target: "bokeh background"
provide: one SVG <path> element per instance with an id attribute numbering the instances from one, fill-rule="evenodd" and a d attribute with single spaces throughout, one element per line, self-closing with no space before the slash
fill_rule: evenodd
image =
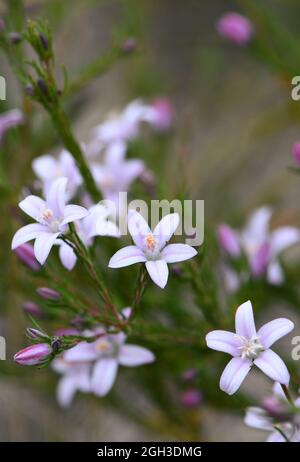
<path id="1" fill-rule="evenodd" d="M 114 64 L 108 71 L 85 86 L 70 101 L 76 135 L 83 140 L 87 138 L 90 128 L 98 124 L 110 111 L 120 109 L 135 97 L 151 98 L 158 95 L 168 96 L 175 108 L 174 127 L 165 142 L 165 153 L 160 165 L 160 175 L 171 196 L 179 182 L 184 182 L 191 197 L 205 199 L 206 219 L 215 224 L 225 221 L 238 226 L 253 208 L 270 202 L 277 206 L 276 223 L 299 224 L 299 178 L 288 171 L 287 166 L 293 163 L 290 152 L 292 144 L 300 138 L 300 102 L 293 102 L 290 96 L 290 68 L 283 72 L 269 65 L 266 59 L 257 56 L 246 47 L 238 47 L 223 40 L 216 33 L 215 22 L 222 13 L 229 10 L 246 11 L 252 2 L 217 0 L 40 0 L 24 1 L 26 16 L 47 18 L 54 30 L 54 44 L 57 63 L 63 63 L 71 76 L 98 56 L 106 52 L 117 35 L 135 37 L 138 45 L 136 52 Z M 20 282 L 24 272 L 9 249 L 14 226 L 11 222 L 15 212 L 3 195 L 0 199 L 0 332 L 7 340 L 7 362 L 0 362 L 0 441 L 115 441 L 196 439 L 232 441 L 255 441 L 264 439 L 264 434 L 245 427 L 240 413 L 217 412 L 204 403 L 186 418 L 193 420 L 194 435 L 175 431 L 155 415 L 150 403 L 137 393 L 131 383 L 125 381 L 120 384 L 128 395 L 128 402 L 138 399 L 145 412 L 152 413 L 151 424 L 146 428 L 105 400 L 77 396 L 71 410 L 60 411 L 55 399 L 56 376 L 49 371 L 32 370 L 24 372 L 19 366 L 7 365 L 16 350 L 23 346 L 26 321 L 20 309 L 24 296 Z M 35 155 L 42 155 L 58 144 L 50 126 L 42 133 L 43 139 L 37 141 L 35 154 L 25 149 L 15 153 L 8 180 L 19 192 L 21 183 L 33 179 L 29 160 Z M 278 24 L 297 37 L 300 23 L 300 5 L 298 0 L 259 0 L 261 4 Z M 0 57 L 0 74 L 7 78 L 8 107 L 19 107 L 21 98 L 17 82 L 5 59 Z M 261 377 L 256 375 L 248 380 L 247 386 L 252 394 L 262 393 L 270 385 Z M 148 165 L 153 168 L 157 158 L 147 158 Z M 0 16 L 6 9 L 5 1 L 0 1 Z M 285 52 L 278 50 L 279 59 L 286 60 Z M 265 30 L 266 39 L 272 42 L 270 31 Z M 300 59 L 293 64 L 300 69 Z"/>

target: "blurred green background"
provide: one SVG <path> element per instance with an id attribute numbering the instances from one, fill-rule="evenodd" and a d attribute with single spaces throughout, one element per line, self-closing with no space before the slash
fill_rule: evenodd
<path id="1" fill-rule="evenodd" d="M 169 96 L 175 108 L 174 131 L 159 145 L 164 151 L 164 157 L 158 152 L 152 156 L 153 145 L 145 143 L 141 154 L 149 167 L 158 172 L 164 189 L 172 198 L 181 188 L 194 198 L 205 199 L 206 218 L 213 226 L 225 221 L 237 227 L 254 207 L 269 203 L 277 205 L 277 223 L 298 224 L 300 218 L 299 195 L 299 178 L 288 171 L 287 166 L 292 164 L 290 152 L 292 144 L 300 138 L 300 104 L 291 100 L 291 77 L 300 73 L 300 5 L 298 0 L 221 1 L 216 0 L 51 0 L 24 1 L 26 17 L 32 18 L 40 16 L 48 19 L 53 28 L 57 64 L 65 64 L 71 78 L 90 62 L 109 50 L 114 40 L 127 36 L 136 38 L 139 49 L 132 55 L 115 63 L 108 71 L 81 88 L 67 103 L 78 139 L 86 140 L 91 128 L 99 123 L 109 111 L 119 109 L 136 97 Z M 0 441 L 117 441 L 183 439 L 228 440 L 262 440 L 264 435 L 244 426 L 240 415 L 227 412 L 218 413 L 205 404 L 185 418 L 192 421 L 193 435 L 175 431 L 156 415 L 148 402 L 125 380 L 121 385 L 129 400 L 139 400 L 144 412 L 152 415 L 152 428 L 145 428 L 105 402 L 77 396 L 70 411 L 61 411 L 55 401 L 56 376 L 49 371 L 28 370 L 9 364 L 14 353 L 24 345 L 24 329 L 28 325 L 20 308 L 27 290 L 25 272 L 9 249 L 15 226 L 15 206 L 23 188 L 34 178 L 30 166 L 31 158 L 54 150 L 59 141 L 40 109 L 41 116 L 37 118 L 37 135 L 32 141 L 32 150 L 16 141 L 14 149 L 13 134 L 9 134 L 9 150 L 1 149 L 8 169 L 1 172 L 3 182 L 13 185 L 13 196 L 0 191 L 0 332 L 7 340 L 7 362 L 0 363 Z M 223 12 L 238 9 L 253 18 L 260 43 L 256 46 L 241 48 L 220 39 L 215 30 L 215 22 Z M 21 103 L 20 90 L 6 60 L 0 56 L 0 74 L 7 78 L 8 104 L 0 102 L 0 109 L 19 107 Z M 267 382 L 255 376 L 249 380 L 249 390 L 254 394 L 268 388 Z M 5 1 L 0 1 L 0 15 L 6 11 Z M 298 44 L 299 52 L 289 44 Z"/>

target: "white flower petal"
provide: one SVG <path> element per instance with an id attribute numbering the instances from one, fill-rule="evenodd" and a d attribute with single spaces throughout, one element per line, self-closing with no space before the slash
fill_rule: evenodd
<path id="1" fill-rule="evenodd" d="M 277 340 L 286 335 L 294 329 L 294 323 L 286 318 L 279 318 L 274 320 L 267 323 L 260 328 L 257 333 L 263 346 L 267 348 L 271 347 Z"/>
<path id="2" fill-rule="evenodd" d="M 283 283 L 284 279 L 284 275 L 283 270 L 280 264 L 277 260 L 274 260 L 268 265 L 267 270 L 267 279 L 270 284 L 276 285 L 280 285 Z"/>
<path id="3" fill-rule="evenodd" d="M 92 375 L 91 384 L 91 388 L 94 393 L 98 396 L 105 396 L 111 389 L 115 381 L 117 373 L 118 367 L 118 361 L 114 358 L 103 358 L 98 360 L 94 367 Z"/>
<path id="4" fill-rule="evenodd" d="M 163 217 L 161 221 L 158 223 L 153 232 L 154 236 L 158 239 L 160 249 L 162 249 L 170 239 L 176 230 L 179 224 L 180 220 L 179 214 L 177 213 L 173 213 L 167 215 Z"/>
<path id="5" fill-rule="evenodd" d="M 258 358 L 254 359 L 254 364 L 273 380 L 282 384 L 289 384 L 290 376 L 286 366 L 282 359 L 272 350 L 268 349 L 259 354 Z"/>
<path id="6" fill-rule="evenodd" d="M 12 241 L 12 250 L 29 241 L 37 238 L 41 233 L 45 233 L 48 229 L 46 227 L 40 224 L 36 223 L 32 224 L 30 224 L 23 227 L 18 230 L 15 234 Z"/>
<path id="7" fill-rule="evenodd" d="M 247 359 L 243 359 L 239 357 L 234 357 L 236 358 L 232 358 L 225 368 L 220 379 L 220 386 L 221 390 L 231 395 L 235 393 L 239 388 L 245 378 L 249 372 L 251 368 L 251 360 Z"/>
<path id="8" fill-rule="evenodd" d="M 28 215 L 32 218 L 37 221 L 40 221 L 41 215 L 46 206 L 46 205 L 45 201 L 40 198 L 40 197 L 32 195 L 28 195 L 24 200 L 19 203 L 19 207 Z"/>
<path id="9" fill-rule="evenodd" d="M 65 408 L 69 407 L 72 401 L 77 389 L 76 384 L 73 377 L 69 375 L 66 375 L 60 379 L 57 389 L 57 398 L 58 402 L 61 407 Z"/>
<path id="10" fill-rule="evenodd" d="M 271 252 L 273 256 L 277 256 L 283 251 L 287 248 L 295 244 L 300 241 L 300 231 L 293 227 L 285 226 L 277 229 L 271 234 Z"/>
<path id="11" fill-rule="evenodd" d="M 64 243 L 63 242 L 60 246 L 59 251 L 59 256 L 62 263 L 64 267 L 70 271 L 73 269 L 76 263 L 77 259 L 77 257 L 74 251 L 68 244 Z"/>
<path id="12" fill-rule="evenodd" d="M 66 197 L 66 188 L 68 180 L 64 176 L 54 181 L 51 186 L 47 194 L 46 200 L 48 207 L 55 213 L 56 217 L 61 218 L 64 216 L 64 212 Z"/>
<path id="13" fill-rule="evenodd" d="M 253 311 L 251 302 L 247 301 L 238 307 L 235 317 L 235 321 L 236 333 L 241 336 L 247 338 L 245 339 L 250 339 L 256 335 L 256 329 L 254 321 Z"/>
<path id="14" fill-rule="evenodd" d="M 56 233 L 44 232 L 37 237 L 34 244 L 34 253 L 36 258 L 38 262 L 42 265 L 44 264 L 51 250 L 51 249 L 60 233 Z"/>
<path id="15" fill-rule="evenodd" d="M 137 263 L 142 262 L 146 262 L 146 258 L 142 251 L 136 246 L 128 246 L 122 249 L 121 249 L 114 254 L 110 260 L 108 266 L 111 268 L 119 268 L 131 265 Z"/>
<path id="16" fill-rule="evenodd" d="M 128 229 L 134 242 L 138 247 L 143 248 L 144 246 L 144 240 L 147 235 L 151 233 L 151 231 L 147 223 L 141 214 L 135 211 L 131 210 L 128 213 Z"/>
<path id="17" fill-rule="evenodd" d="M 227 331 L 221 330 L 216 330 L 207 334 L 206 337 L 207 346 L 212 349 L 223 352 L 228 353 L 233 356 L 240 356 L 240 351 L 238 348 L 241 344 L 236 334 Z"/>
<path id="18" fill-rule="evenodd" d="M 66 205 L 64 209 L 64 217 L 61 223 L 62 227 L 65 224 L 79 220 L 87 216 L 88 215 L 88 211 L 83 207 L 76 205 Z"/>
<path id="19" fill-rule="evenodd" d="M 50 155 L 45 155 L 35 159 L 32 163 L 32 168 L 36 175 L 44 181 L 49 181 L 53 180 L 56 176 L 56 174 L 58 167 L 56 159 L 54 158 Z"/>
<path id="20" fill-rule="evenodd" d="M 266 431 L 271 431 L 273 430 L 272 419 L 268 417 L 267 413 L 262 408 L 256 407 L 250 407 L 246 409 L 246 415 L 244 421 L 245 424 L 250 427 L 255 428 Z"/>
<path id="21" fill-rule="evenodd" d="M 189 259 L 192 258 L 197 255 L 197 251 L 192 247 L 186 244 L 169 244 L 162 250 L 161 255 L 163 260 L 167 263 L 172 263 L 184 261 Z"/>
<path id="22" fill-rule="evenodd" d="M 155 358 L 154 354 L 149 350 L 145 348 L 139 346 L 133 345 L 123 345 L 120 350 L 119 354 L 118 359 L 119 364 L 124 366 L 133 367 L 154 362 Z"/>
<path id="23" fill-rule="evenodd" d="M 168 279 L 168 275 L 169 273 L 167 263 L 163 260 L 157 260 L 155 261 L 147 261 L 146 263 L 146 267 L 149 274 L 153 282 L 159 286 L 160 288 L 164 288 L 166 286 Z"/>

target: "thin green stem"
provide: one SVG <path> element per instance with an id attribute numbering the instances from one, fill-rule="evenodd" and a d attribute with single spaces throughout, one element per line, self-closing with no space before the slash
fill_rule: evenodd
<path id="1" fill-rule="evenodd" d="M 137 314 L 143 295 L 145 291 L 148 279 L 146 269 L 144 265 L 142 265 L 139 274 L 136 287 L 133 301 L 131 314 L 128 320 L 128 322 L 132 321 Z"/>
<path id="2" fill-rule="evenodd" d="M 274 429 L 279 432 L 282 437 L 283 437 L 286 442 L 290 442 L 290 441 L 283 431 L 282 430 L 281 428 L 276 425 L 274 425 Z"/>
<path id="3" fill-rule="evenodd" d="M 288 386 L 283 384 L 280 384 L 283 391 L 288 402 L 294 407 L 295 405 L 294 401 L 289 390 Z"/>

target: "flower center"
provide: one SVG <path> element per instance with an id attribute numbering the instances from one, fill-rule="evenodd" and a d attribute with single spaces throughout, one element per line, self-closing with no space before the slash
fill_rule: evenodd
<path id="1" fill-rule="evenodd" d="M 146 256 L 149 260 L 155 260 L 159 258 L 160 251 L 159 248 L 158 242 L 157 240 L 152 233 L 151 233 L 146 236 L 144 240 L 145 244 L 145 247 L 144 252 Z"/>
<path id="2" fill-rule="evenodd" d="M 260 341 L 259 337 L 255 336 L 250 339 L 246 339 L 245 337 L 241 337 L 239 336 L 240 341 L 241 339 L 242 345 L 237 349 L 241 350 L 241 357 L 244 359 L 256 359 L 261 352 L 264 351 L 264 348 L 260 342 Z"/>
<path id="3" fill-rule="evenodd" d="M 52 219 L 53 215 L 53 213 L 51 209 L 47 208 L 43 211 L 42 216 L 42 218 L 46 221 L 50 221 Z"/>
<path id="4" fill-rule="evenodd" d="M 100 339 L 99 340 L 95 346 L 97 352 L 102 355 L 111 357 L 116 355 L 118 351 L 117 346 L 117 345 L 113 344 L 115 343 L 104 338 Z"/>

